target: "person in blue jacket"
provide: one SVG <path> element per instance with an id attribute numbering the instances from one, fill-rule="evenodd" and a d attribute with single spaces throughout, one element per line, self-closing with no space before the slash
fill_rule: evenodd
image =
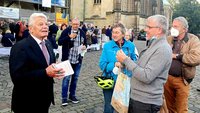
<path id="1" fill-rule="evenodd" d="M 125 67 L 122 66 L 120 62 L 118 62 L 116 58 L 116 54 L 119 50 L 123 50 L 123 52 L 127 55 L 134 61 L 136 61 L 135 46 L 133 42 L 127 41 L 124 39 L 126 30 L 123 24 L 121 23 L 117 23 L 117 24 L 113 26 L 112 33 L 112 40 L 106 43 L 104 46 L 102 53 L 100 57 L 99 65 L 101 70 L 104 70 L 105 67 L 106 71 L 106 74 L 102 75 L 104 76 L 108 75 L 114 78 L 114 82 L 116 82 L 117 76 L 117 75 L 113 73 L 113 68 L 116 67 L 121 67 L 123 73 L 128 74 L 126 75 L 131 76 L 131 72 L 126 70 Z M 114 112 L 114 108 L 111 105 L 111 100 L 113 92 L 113 88 L 111 89 L 103 89 L 104 99 L 104 113 L 112 113 Z"/>

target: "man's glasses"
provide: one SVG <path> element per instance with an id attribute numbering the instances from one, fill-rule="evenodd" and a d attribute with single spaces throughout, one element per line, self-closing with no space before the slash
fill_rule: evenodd
<path id="1" fill-rule="evenodd" d="M 112 32 L 112 34 L 120 34 L 122 32 L 115 31 L 117 32 Z"/>
<path id="2" fill-rule="evenodd" d="M 150 26 L 146 25 L 146 28 L 150 29 L 155 28 L 159 28 L 161 27 L 155 26 Z"/>
<path id="3" fill-rule="evenodd" d="M 79 25 L 77 26 L 81 25 L 77 23 L 72 23 L 72 25 Z"/>

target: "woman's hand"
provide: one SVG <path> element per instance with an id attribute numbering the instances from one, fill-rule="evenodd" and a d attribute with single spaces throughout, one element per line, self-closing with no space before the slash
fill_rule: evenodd
<path id="1" fill-rule="evenodd" d="M 119 62 L 115 62 L 115 67 L 122 68 L 122 64 Z"/>

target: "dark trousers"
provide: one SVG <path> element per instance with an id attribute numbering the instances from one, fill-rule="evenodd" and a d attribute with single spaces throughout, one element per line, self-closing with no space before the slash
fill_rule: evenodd
<path id="1" fill-rule="evenodd" d="M 104 113 L 113 113 L 114 112 L 114 108 L 112 107 L 111 102 L 113 91 L 113 89 L 103 89 L 104 99 Z"/>
<path id="2" fill-rule="evenodd" d="M 49 103 L 49 104 L 41 106 L 36 106 L 38 105 L 32 106 L 34 105 L 28 106 L 26 106 L 19 108 L 13 110 L 14 113 L 49 113 L 49 108 L 51 103 Z"/>
<path id="3" fill-rule="evenodd" d="M 152 104 L 148 104 L 133 100 L 134 99 L 130 99 L 129 106 L 129 108 L 128 113 L 158 113 L 156 112 L 160 111 L 161 106 Z"/>

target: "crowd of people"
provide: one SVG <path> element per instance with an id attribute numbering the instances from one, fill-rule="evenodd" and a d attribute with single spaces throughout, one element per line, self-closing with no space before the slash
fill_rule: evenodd
<path id="1" fill-rule="evenodd" d="M 1 44 L 5 47 L 12 47 L 13 44 L 23 39 L 28 37 L 29 34 L 28 23 L 24 21 L 4 20 L 0 20 L 0 40 Z M 105 26 L 103 28 L 93 25 L 95 24 L 90 23 L 86 23 L 80 22 L 80 24 L 79 28 L 82 30 L 83 30 L 86 35 L 87 41 L 87 45 L 96 44 L 103 43 L 101 42 L 106 42 L 110 40 L 112 40 L 112 29 L 111 25 Z M 72 26 L 71 25 L 71 19 L 69 23 L 57 24 L 54 22 L 48 22 L 49 29 L 49 33 L 47 37 L 52 44 L 53 48 L 56 49 L 58 48 L 58 39 L 60 36 L 62 31 L 68 27 Z M 130 32 L 131 36 L 129 40 L 132 41 L 134 40 L 136 36 L 134 31 L 133 29 L 129 29 L 128 32 Z"/>
<path id="2" fill-rule="evenodd" d="M 108 75 L 114 79 L 114 85 L 118 77 L 117 73 L 114 73 L 113 69 L 117 67 L 126 75 L 131 78 L 131 84 L 130 99 L 128 111 L 130 113 L 155 113 L 162 112 L 164 106 L 169 113 L 188 113 L 188 100 L 190 85 L 195 75 L 196 68 L 200 63 L 200 42 L 198 37 L 188 32 L 188 21 L 183 17 L 178 17 L 173 20 L 172 27 L 170 30 L 170 35 L 168 36 L 169 27 L 167 18 L 162 15 L 155 15 L 148 17 L 144 31 L 148 42 L 146 48 L 139 54 L 133 41 L 135 38 L 135 34 L 133 30 L 129 30 L 121 23 L 117 23 L 112 26 L 108 25 L 108 27 L 104 26 L 102 29 L 92 24 L 86 24 L 82 23 L 76 18 L 72 19 L 68 24 L 64 23 L 60 25 L 57 25 L 53 22 L 52 24 L 48 24 L 48 18 L 42 13 L 33 13 L 30 17 L 28 24 L 20 21 L 14 24 L 13 21 L 6 24 L 2 20 L 0 23 L 0 29 L 2 33 L 2 37 L 1 42 L 4 47 L 12 47 L 9 59 L 10 76 L 14 85 L 12 97 L 12 110 L 15 113 L 23 113 L 27 112 L 32 113 L 48 113 L 50 105 L 54 103 L 54 95 L 53 90 L 54 78 L 62 77 L 62 85 L 61 100 L 62 106 L 67 106 L 69 101 L 75 104 L 79 103 L 79 99 L 76 95 L 76 89 L 84 55 L 79 53 L 80 49 L 84 52 L 90 44 L 105 43 L 99 61 L 99 66 L 102 71 L 105 70 L 104 76 Z M 55 48 L 60 52 L 59 57 L 61 57 L 61 61 L 69 60 L 75 73 L 69 76 L 64 76 L 65 71 L 61 68 L 55 68 L 56 61 L 57 57 L 54 52 Z M 112 96 L 114 88 L 109 89 L 103 89 L 104 103 L 104 113 L 112 113 L 116 112 L 111 103 Z"/>

